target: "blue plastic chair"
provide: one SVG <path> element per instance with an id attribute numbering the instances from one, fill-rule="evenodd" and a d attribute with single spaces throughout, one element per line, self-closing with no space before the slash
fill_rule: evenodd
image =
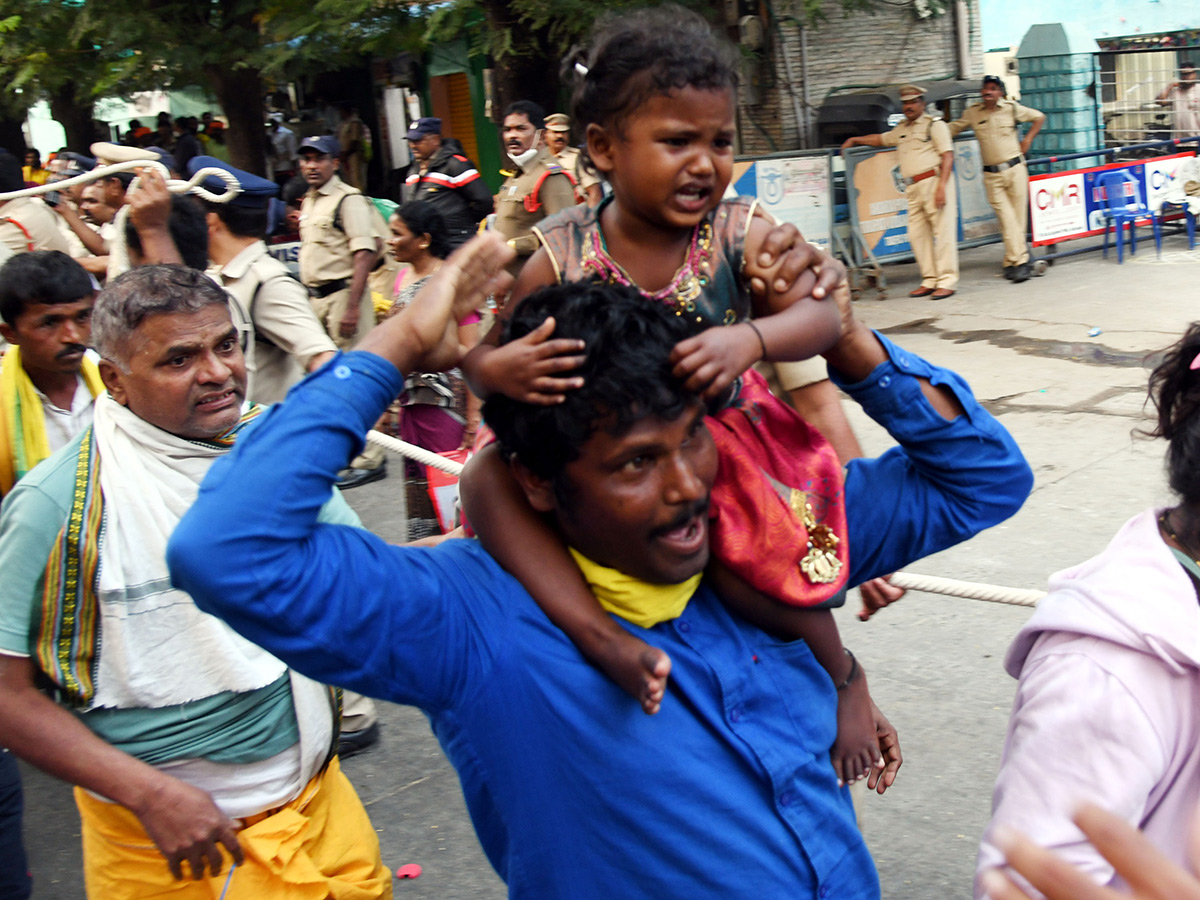
<path id="1" fill-rule="evenodd" d="M 1190 209 L 1187 203 L 1168 200 L 1164 200 L 1159 211 L 1158 218 L 1160 230 L 1162 221 L 1168 212 L 1168 208 L 1177 208 L 1184 213 L 1189 246 L 1189 250 L 1194 250 L 1196 243 L 1196 216 Z"/>
<path id="2" fill-rule="evenodd" d="M 1145 218 L 1150 220 L 1157 249 L 1161 255 L 1161 227 L 1159 218 L 1154 215 L 1145 203 L 1138 180 L 1125 169 L 1116 169 L 1101 172 L 1097 175 L 1095 186 L 1103 190 L 1103 206 L 1100 210 L 1106 221 L 1104 237 L 1103 256 L 1107 258 L 1110 227 L 1115 230 L 1118 263 L 1123 264 L 1123 243 L 1126 223 L 1128 227 L 1131 255 L 1136 253 L 1136 243 L 1135 224 L 1138 219 Z"/>

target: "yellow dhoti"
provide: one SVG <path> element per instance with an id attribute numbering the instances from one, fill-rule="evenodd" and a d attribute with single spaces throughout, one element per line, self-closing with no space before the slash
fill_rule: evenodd
<path id="1" fill-rule="evenodd" d="M 88 896 L 94 900 L 143 900 L 160 897 L 182 900 L 264 900 L 276 897 L 297 900 L 372 900 L 392 898 L 391 872 L 381 864 L 378 838 L 362 804 L 336 758 L 306 786 L 297 799 L 278 810 L 247 818 L 237 837 L 246 860 L 230 872 L 231 859 L 222 848 L 225 865 L 220 875 L 193 881 L 185 863 L 183 881 L 174 880 L 164 858 L 133 813 L 121 806 L 103 801 L 76 787 L 75 796 L 82 820 L 84 878 Z"/>

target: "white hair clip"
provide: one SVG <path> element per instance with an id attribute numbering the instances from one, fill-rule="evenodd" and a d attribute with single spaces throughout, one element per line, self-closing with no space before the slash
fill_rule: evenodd
<path id="1" fill-rule="evenodd" d="M 589 74 L 589 70 L 587 66 L 580 62 L 576 62 L 574 65 L 574 69 L 580 76 L 585 77 Z"/>

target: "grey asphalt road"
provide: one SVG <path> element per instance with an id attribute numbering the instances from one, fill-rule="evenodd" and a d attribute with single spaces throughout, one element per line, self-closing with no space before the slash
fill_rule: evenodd
<path id="1" fill-rule="evenodd" d="M 958 295 L 940 303 L 903 297 L 916 282 L 913 266 L 888 267 L 891 300 L 861 299 L 856 314 L 912 351 L 963 374 L 985 404 L 1017 438 L 1037 474 L 1034 492 L 1018 516 L 960 546 L 912 564 L 906 571 L 1026 588 L 1043 588 L 1048 574 L 1098 553 L 1128 516 L 1167 499 L 1160 445 L 1136 436 L 1143 419 L 1147 355 L 1174 341 L 1194 315 L 1200 253 L 1188 253 L 1184 237 L 1168 237 L 1160 260 L 1147 248 L 1121 266 L 1093 255 L 1057 263 L 1045 277 L 1014 286 L 999 277 L 999 247 L 978 248 L 962 255 L 963 279 Z M 912 593 L 868 623 L 855 620 L 855 597 L 838 615 L 845 640 L 864 664 L 876 700 L 900 730 L 906 760 L 898 782 L 886 796 L 867 796 L 862 807 L 865 834 L 879 866 L 885 900 L 926 900 L 969 897 L 977 840 L 985 824 L 1014 685 L 1001 666 L 1006 647 L 1030 611 L 963 599 Z M 415 881 L 396 882 L 397 897 L 500 898 L 504 889 L 482 856 L 465 813 L 456 781 L 420 712 L 384 704 L 382 743 L 345 765 L 378 828 L 384 860 L 391 868 L 415 862 L 425 870 Z M 82 898 L 77 823 L 67 787 L 27 769 L 27 836 L 40 898 Z M 394 459 L 390 478 L 346 494 L 369 528 L 394 541 L 404 537 L 403 488 Z M 848 403 L 848 412 L 868 455 L 884 451 L 891 443 L 885 434 Z"/>

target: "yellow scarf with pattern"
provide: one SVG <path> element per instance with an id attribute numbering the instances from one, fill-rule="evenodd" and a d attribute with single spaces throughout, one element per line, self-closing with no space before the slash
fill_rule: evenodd
<path id="1" fill-rule="evenodd" d="M 21 364 L 19 346 L 11 346 L 0 359 L 0 494 L 7 495 L 18 480 L 37 464 L 50 455 L 45 426 L 44 410 L 31 380 Z M 91 360 L 84 358 L 81 372 L 93 398 L 105 389 L 96 366 Z"/>
<path id="2" fill-rule="evenodd" d="M 603 608 L 640 627 L 645 628 L 679 617 L 697 589 L 702 578 L 702 572 L 678 584 L 652 584 L 596 563 L 573 548 L 568 549 Z"/>

